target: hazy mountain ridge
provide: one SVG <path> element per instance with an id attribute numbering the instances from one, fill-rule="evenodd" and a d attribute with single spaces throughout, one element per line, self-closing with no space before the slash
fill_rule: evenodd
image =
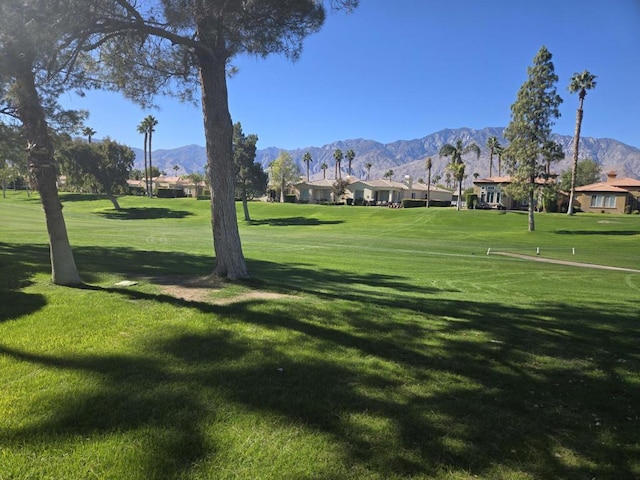
<path id="1" fill-rule="evenodd" d="M 504 127 L 489 127 L 479 130 L 467 128 L 445 129 L 415 140 L 400 140 L 385 144 L 373 140 L 359 139 L 337 141 L 323 146 L 288 150 L 292 157 L 300 166 L 301 172 L 306 176 L 306 166 L 301 159 L 308 150 L 314 159 L 310 165 L 310 175 L 312 179 L 324 178 L 320 167 L 325 162 L 328 166 L 326 174 L 328 179 L 334 178 L 335 164 L 333 153 L 337 147 L 344 152 L 351 148 L 357 154 L 352 164 L 352 175 L 366 180 L 366 163 L 372 163 L 370 178 L 379 178 L 392 168 L 395 180 L 410 174 L 414 179 L 426 178 L 425 159 L 431 157 L 433 162 L 432 175 L 444 176 L 448 159 L 439 157 L 438 152 L 442 145 L 461 139 L 464 144 L 474 142 L 480 146 L 482 151 L 480 158 L 470 155 L 464 157 L 469 177 L 477 172 L 481 178 L 489 175 L 489 154 L 486 144 L 489 137 L 496 136 L 502 145 L 508 144 L 503 137 Z M 615 170 L 619 177 L 640 178 L 640 149 L 609 138 L 582 137 L 580 141 L 580 158 L 594 158 L 602 167 L 603 172 Z M 178 166 L 177 174 L 182 175 L 194 172 L 203 172 L 206 161 L 205 147 L 190 145 L 170 150 L 155 150 L 152 155 L 152 163 L 169 175 L 175 175 L 174 166 Z M 568 168 L 572 158 L 573 136 L 554 135 L 554 139 L 562 145 L 566 156 L 564 160 L 552 166 L 553 170 L 558 173 Z M 256 159 L 266 170 L 270 162 L 276 159 L 282 149 L 273 147 L 258 150 Z M 134 148 L 136 156 L 135 168 L 143 169 L 143 150 Z M 493 158 L 493 176 L 498 174 L 497 157 Z M 348 161 L 342 160 L 343 177 L 347 173 Z"/>

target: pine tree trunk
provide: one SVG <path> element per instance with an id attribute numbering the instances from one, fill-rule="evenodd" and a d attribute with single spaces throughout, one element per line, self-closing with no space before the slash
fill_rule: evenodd
<path id="1" fill-rule="evenodd" d="M 574 214 L 573 206 L 575 195 L 576 182 L 578 158 L 580 133 L 583 115 L 583 111 L 581 107 L 577 109 L 576 122 L 573 149 L 573 158 L 571 180 L 570 196 L 567 214 L 572 215 Z"/>
<path id="2" fill-rule="evenodd" d="M 54 152 L 45 117 L 36 88 L 34 75 L 30 65 L 26 62 L 17 62 L 16 69 L 16 87 L 15 91 L 19 114 L 28 146 L 27 160 L 31 176 L 40 195 L 44 211 L 49 240 L 52 275 L 52 280 L 55 284 L 71 286 L 82 284 L 75 262 L 69 241 L 56 184 L 56 170 L 53 161 Z"/>
<path id="3" fill-rule="evenodd" d="M 216 262 L 213 275 L 233 279 L 249 278 L 249 274 L 243 254 L 238 227 L 235 204 L 235 174 L 232 153 L 233 126 L 228 108 L 228 96 L 226 82 L 226 57 L 223 40 L 208 42 L 212 53 L 203 51 L 198 52 L 207 158 L 211 189 L 211 213 L 214 247 Z M 204 43 L 210 31 L 200 36 Z"/>
<path id="4" fill-rule="evenodd" d="M 535 227 L 534 212 L 535 211 L 534 204 L 535 194 L 534 196 L 535 188 L 535 179 L 532 179 L 532 183 L 529 190 L 528 199 L 529 203 L 528 208 L 528 231 L 532 232 L 535 231 Z"/>

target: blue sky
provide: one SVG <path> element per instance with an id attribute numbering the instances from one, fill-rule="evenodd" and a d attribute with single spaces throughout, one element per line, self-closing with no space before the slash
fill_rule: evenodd
<path id="1" fill-rule="evenodd" d="M 559 80 L 558 91 L 564 99 L 561 118 L 557 121 L 553 132 L 573 136 L 578 98 L 566 89 L 572 74 L 586 69 L 597 76 L 597 87 L 586 96 L 582 135 L 600 138 L 613 138 L 640 148 L 640 0 L 393 0 L 361 0 L 361 5 L 353 14 L 330 13 L 322 30 L 307 39 L 301 58 L 295 64 L 278 55 L 263 59 L 240 56 L 232 62 L 240 71 L 228 81 L 230 109 L 234 122 L 240 121 L 245 132 L 259 135 L 258 148 L 275 147 L 289 149 L 320 146 L 339 140 L 362 138 L 388 143 L 396 140 L 420 138 L 445 128 L 506 126 L 510 119 L 510 108 L 538 49 L 544 44 L 552 54 Z M 90 110 L 88 124 L 98 132 L 96 138 L 107 136 L 130 146 L 142 147 L 142 138 L 135 130 L 142 117 L 151 114 L 159 120 L 154 137 L 154 150 L 174 148 L 190 144 L 205 145 L 200 106 L 185 105 L 169 98 L 157 98 L 160 110 L 143 110 L 114 93 L 90 92 L 84 99 L 62 98 L 67 107 Z"/>

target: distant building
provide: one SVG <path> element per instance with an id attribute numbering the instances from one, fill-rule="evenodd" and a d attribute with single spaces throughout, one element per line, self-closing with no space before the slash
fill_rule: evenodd
<path id="1" fill-rule="evenodd" d="M 345 193 L 339 198 L 335 198 L 333 187 L 335 180 L 302 181 L 294 185 L 297 202 L 308 203 L 343 202 L 358 205 L 374 205 L 379 206 L 400 205 L 403 199 L 426 200 L 428 190 L 427 185 L 420 183 L 414 183 L 408 175 L 403 182 L 381 179 L 363 181 L 353 177 L 344 177 L 348 183 Z M 430 189 L 431 202 L 438 205 L 451 205 L 452 192 L 432 185 Z"/>
<path id="2" fill-rule="evenodd" d="M 606 181 L 583 186 L 576 188 L 576 196 L 582 211 L 587 212 L 616 213 L 629 213 L 640 209 L 640 180 L 629 178 L 617 179 L 617 172 L 608 172 Z"/>

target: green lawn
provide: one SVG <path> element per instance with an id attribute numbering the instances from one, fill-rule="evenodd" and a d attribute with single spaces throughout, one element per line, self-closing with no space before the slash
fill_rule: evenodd
<path id="1" fill-rule="evenodd" d="M 87 288 L 73 289 L 51 285 L 46 231 L 39 198 L 11 192 L 0 203 L 0 480 L 11 479 L 474 479 L 640 479 L 640 273 L 581 268 L 486 254 L 488 249 L 551 258 L 639 269 L 640 215 L 537 215 L 537 232 L 526 232 L 526 214 L 517 212 L 471 211 L 251 203 L 252 223 L 239 222 L 243 247 L 253 279 L 235 285 L 202 280 L 214 266 L 208 201 L 122 197 L 119 213 L 101 196 L 63 195 L 64 212 L 76 260 Z M 130 288 L 113 285 L 121 279 L 139 282 Z"/>

